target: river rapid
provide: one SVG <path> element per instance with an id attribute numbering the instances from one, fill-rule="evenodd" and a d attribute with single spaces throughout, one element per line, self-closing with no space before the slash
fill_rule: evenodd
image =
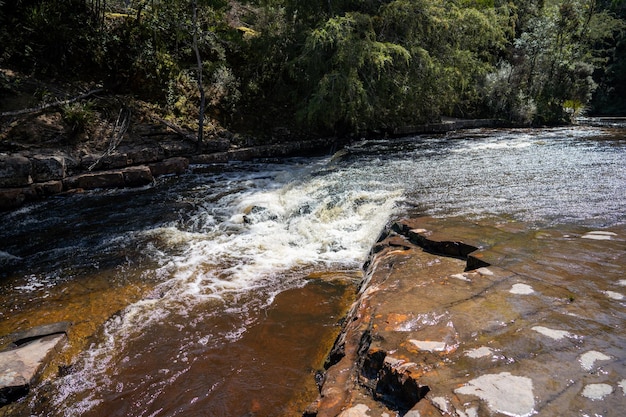
<path id="1" fill-rule="evenodd" d="M 297 416 L 315 396 L 315 371 L 320 368 L 355 292 L 367 254 L 386 224 L 400 217 L 425 215 L 487 225 L 509 223 L 523 230 L 586 234 L 590 231 L 607 231 L 626 237 L 626 130 L 578 127 L 528 130 L 473 130 L 388 140 L 357 141 L 333 156 L 232 163 L 213 173 L 199 168 L 184 176 L 162 178 L 152 186 L 140 189 L 91 192 L 49 199 L 0 216 L 0 335 L 63 319 L 73 322 L 69 345 L 46 372 L 44 379 L 21 404 L 21 415 L 48 416 Z M 624 253 L 612 261 L 626 268 Z M 589 274 L 603 275 L 601 261 Z M 624 301 L 613 292 L 623 315 Z"/>

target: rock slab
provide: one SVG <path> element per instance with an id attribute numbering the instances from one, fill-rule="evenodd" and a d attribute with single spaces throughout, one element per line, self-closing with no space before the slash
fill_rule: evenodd
<path id="1" fill-rule="evenodd" d="M 40 371 L 50 357 L 67 339 L 65 332 L 70 325 L 66 323 L 56 323 L 51 325 L 42 326 L 26 331 L 3 337 L 4 341 L 9 341 L 9 347 L 0 353 L 0 407 L 13 402 L 27 394 L 31 385 L 35 382 Z"/>
<path id="2" fill-rule="evenodd" d="M 319 383 L 320 395 L 304 412 L 305 417 L 368 416 L 457 416 L 507 416 L 622 415 L 626 401 L 626 376 L 624 372 L 626 311 L 622 260 L 626 232 L 618 228 L 609 231 L 573 232 L 559 229 L 539 231 L 517 223 L 473 223 L 463 219 L 436 219 L 423 217 L 398 222 L 385 232 L 372 250 L 358 296 L 328 357 Z M 589 239 L 590 235 L 611 237 L 607 239 Z"/>

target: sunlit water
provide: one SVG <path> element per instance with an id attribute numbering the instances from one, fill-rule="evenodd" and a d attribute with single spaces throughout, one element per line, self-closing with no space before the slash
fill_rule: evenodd
<path id="1" fill-rule="evenodd" d="M 626 141 L 623 132 L 588 128 L 563 128 L 546 130 L 468 131 L 439 136 L 357 142 L 333 157 L 230 164 L 220 174 L 192 174 L 162 180 L 146 189 L 97 192 L 54 198 L 0 216 L 0 331 L 5 333 L 52 321 L 74 321 L 75 336 L 95 335 L 68 356 L 74 365 L 51 383 L 42 384 L 27 401 L 33 415 L 52 416 L 294 415 L 285 402 L 294 401 L 303 378 L 312 380 L 314 361 L 301 366 L 310 356 L 323 356 L 325 347 L 310 347 L 321 337 L 331 337 L 341 314 L 346 292 L 384 225 L 398 216 L 424 214 L 484 221 L 519 221 L 534 227 L 597 229 L 626 224 Z"/>

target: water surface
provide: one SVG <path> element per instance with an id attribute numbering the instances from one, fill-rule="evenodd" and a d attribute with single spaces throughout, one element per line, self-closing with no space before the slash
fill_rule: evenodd
<path id="1" fill-rule="evenodd" d="M 292 415 L 307 402 L 297 388 L 312 382 L 327 346 L 315 345 L 316 341 L 331 340 L 359 277 L 360 268 L 379 233 L 390 220 L 407 215 L 452 217 L 489 224 L 512 224 L 527 230 L 565 230 L 578 233 L 624 226 L 626 199 L 626 140 L 622 131 L 593 128 L 561 128 L 537 130 L 480 130 L 389 140 L 355 142 L 338 154 L 330 157 L 230 164 L 221 173 L 162 178 L 155 186 L 134 190 L 96 191 L 74 196 L 56 197 L 0 216 L 0 334 L 66 319 L 75 323 L 70 333 L 70 345 L 55 366 L 73 364 L 62 371 L 63 376 L 42 384 L 23 403 L 36 416 L 53 416 Z M 602 275 L 602 264 L 591 266 L 591 273 Z"/>

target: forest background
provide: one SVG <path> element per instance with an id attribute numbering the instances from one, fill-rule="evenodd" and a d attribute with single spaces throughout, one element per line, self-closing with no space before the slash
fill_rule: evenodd
<path id="1" fill-rule="evenodd" d="M 626 115 L 626 4 L 617 0 L 247 0 L 0 0 L 0 98 L 17 97 L 25 86 L 30 85 L 37 105 L 101 87 L 104 91 L 141 101 L 163 120 L 201 136 L 225 127 L 234 131 L 271 132 L 279 127 L 309 135 L 353 135 L 439 121 L 443 116 L 469 118 L 500 118 L 523 125 L 561 123 L 581 114 Z M 64 107 L 64 120 L 78 132 L 91 122 L 93 101 L 85 100 Z M 15 109 L 16 105 L 0 105 L 0 112 Z"/>

